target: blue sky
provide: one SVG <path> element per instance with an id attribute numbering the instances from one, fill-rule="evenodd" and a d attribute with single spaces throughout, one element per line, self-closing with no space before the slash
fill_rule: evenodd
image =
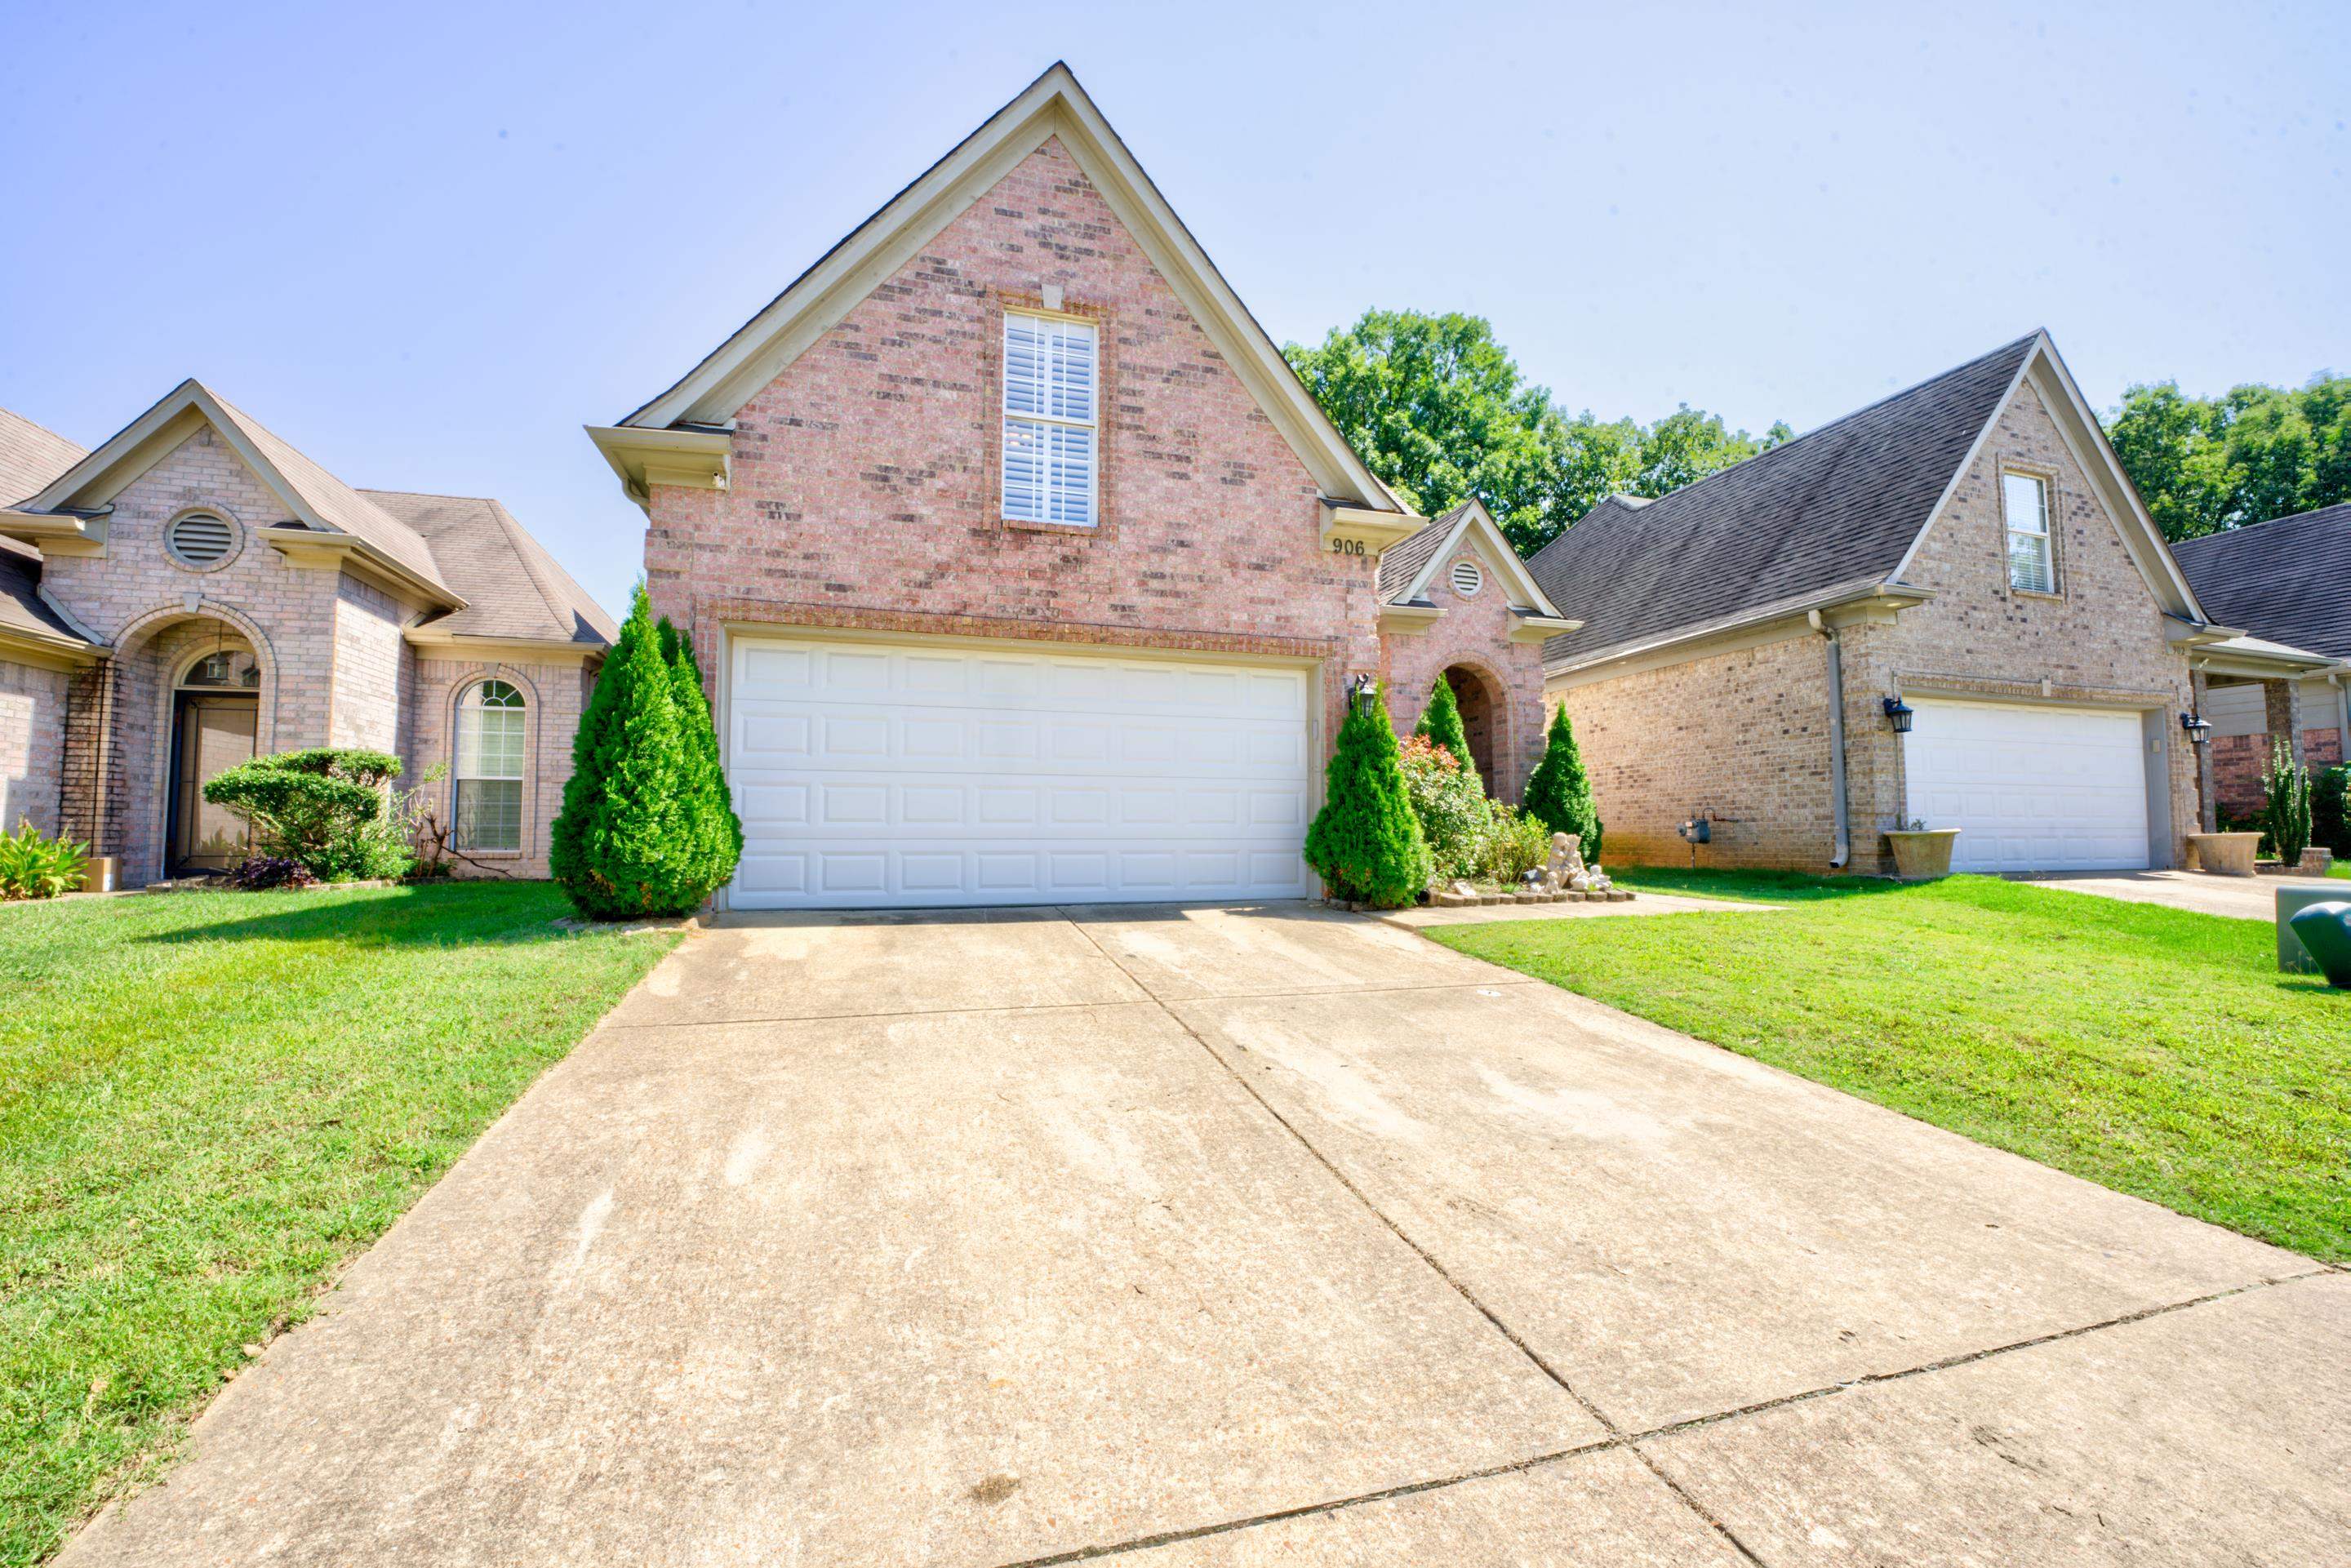
<path id="1" fill-rule="evenodd" d="M 1064 57 L 1275 337 L 1312 339 L 1373 304 L 1485 313 L 1526 370 L 1570 408 L 1652 419 L 1687 400 L 1754 430 L 1784 417 L 1801 430 L 2043 324 L 2095 402 L 2111 404 L 2129 382 L 2175 377 L 2192 391 L 2351 368 L 2350 5 L 1778 6 L 1027 5 L 829 5 L 99 6 L 16 1 L 0 13 L 0 141 L 9 242 L 0 247 L 0 402 L 88 444 L 101 439 L 193 373 L 354 485 L 499 496 L 610 605 L 634 577 L 643 526 L 582 434 L 661 391 L 817 256 L 1058 57 Z"/>

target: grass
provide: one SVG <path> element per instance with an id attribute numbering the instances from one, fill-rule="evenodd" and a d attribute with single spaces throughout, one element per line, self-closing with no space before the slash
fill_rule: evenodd
<path id="1" fill-rule="evenodd" d="M 1642 868 L 1614 873 L 1642 889 L 1784 903 L 1778 914 L 1687 914 L 1626 920 L 1526 922 L 1431 928 L 1434 939 L 1950 1130 L 2329 1262 L 2351 1261 L 2351 997 L 2314 977 L 2278 974 L 2269 925 L 1969 875 L 1928 884 Z"/>
<path id="2" fill-rule="evenodd" d="M 0 1563 L 38 1562 L 96 1505 L 168 1463 L 187 1419 L 272 1333 L 306 1316 L 340 1267 L 376 1239 L 548 1065 L 561 1057 L 676 939 L 663 934 L 564 936 L 550 925 L 564 905 L 547 883 L 481 883 L 289 894 L 195 893 L 0 906 Z"/>

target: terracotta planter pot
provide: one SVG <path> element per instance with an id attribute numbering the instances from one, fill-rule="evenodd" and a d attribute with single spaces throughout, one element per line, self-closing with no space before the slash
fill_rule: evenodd
<path id="1" fill-rule="evenodd" d="M 1897 879 L 1907 881 L 1930 880 L 1949 874 L 1954 841 L 1961 830 L 1893 831 L 1887 835 L 1892 843 Z"/>

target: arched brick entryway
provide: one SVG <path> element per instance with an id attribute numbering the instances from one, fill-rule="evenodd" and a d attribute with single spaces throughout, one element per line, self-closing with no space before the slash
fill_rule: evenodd
<path id="1" fill-rule="evenodd" d="M 1498 777 L 1495 767 L 1497 743 L 1506 724 L 1502 697 L 1490 674 L 1464 663 L 1447 667 L 1443 673 L 1459 710 L 1472 763 L 1490 789 Z"/>

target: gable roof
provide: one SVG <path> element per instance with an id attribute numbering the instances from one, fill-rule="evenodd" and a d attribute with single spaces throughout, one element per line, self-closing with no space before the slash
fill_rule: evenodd
<path id="1" fill-rule="evenodd" d="M 210 423 L 308 530 L 350 536 L 385 562 L 454 601 L 456 597 L 422 537 L 197 381 L 184 381 L 114 435 L 19 506 L 20 511 L 71 517 L 92 514 L 204 422 Z"/>
<path id="2" fill-rule="evenodd" d="M 444 636 L 564 642 L 608 647 L 619 634 L 613 621 L 497 500 L 367 489 L 359 493 L 418 533 L 429 546 L 445 578 L 465 596 L 465 606 L 421 623 L 420 628 Z"/>
<path id="3" fill-rule="evenodd" d="M 1384 512 L 1406 511 L 1353 451 L 1063 63 L 1058 62 L 818 260 L 676 383 L 625 417 L 615 430 L 594 433 L 611 457 L 618 431 L 722 426 L 753 396 L 1029 154 L 1057 137 L 1329 498 Z"/>
<path id="4" fill-rule="evenodd" d="M 35 495 L 88 454 L 79 444 L 5 408 L 0 408 L 0 504 L 16 501 Z"/>
<path id="5" fill-rule="evenodd" d="M 1586 625 L 1547 644 L 1546 661 L 1581 657 L 1862 580 L 1889 578 L 1920 532 L 1981 432 L 2005 402 L 2037 340 L 2028 336 L 1636 508 L 1612 497 L 1550 543 L 1529 564 L 1554 598 L 1573 599 Z"/>
<path id="6" fill-rule="evenodd" d="M 1472 497 L 1383 552 L 1376 571 L 1377 601 L 1385 606 L 1424 602 L 1431 578 L 1441 564 L 1474 538 L 1481 556 L 1508 581 L 1510 601 L 1533 616 L 1552 620 L 1564 620 L 1552 600 L 1521 561 L 1483 504 Z"/>
<path id="7" fill-rule="evenodd" d="M 1612 497 L 1541 550 L 1529 564 L 1539 582 L 1586 617 L 1583 629 L 1546 643 L 1545 664 L 1555 670 L 1708 633 L 1896 583 L 2015 391 L 2030 378 L 2043 396 L 2063 436 L 2116 520 L 2127 549 L 2165 611 L 2200 625 L 2204 615 L 2045 332 L 2036 331 L 1645 505 Z"/>
<path id="8" fill-rule="evenodd" d="M 114 497 L 192 434 L 208 423 L 297 519 L 250 519 L 266 538 L 314 549 L 310 535 L 343 536 L 357 542 L 377 568 L 423 588 L 438 613 L 420 623 L 434 641 L 454 637 L 606 647 L 618 634 L 609 616 L 500 503 L 492 499 L 353 488 L 193 378 L 184 382 L 95 451 L 78 455 L 9 512 L 37 535 L 84 528 L 101 517 Z M 0 576 L 0 628 L 37 613 L 57 622 L 55 611 L 29 595 L 37 568 L 27 562 L 22 595 Z M 0 444 L 9 439 L 7 426 L 0 423 Z"/>
<path id="9" fill-rule="evenodd" d="M 2187 540 L 2173 546 L 2173 553 L 2208 612 L 2220 622 L 2247 629 L 2260 638 L 2344 659 L 2351 659 L 2351 502 Z"/>

